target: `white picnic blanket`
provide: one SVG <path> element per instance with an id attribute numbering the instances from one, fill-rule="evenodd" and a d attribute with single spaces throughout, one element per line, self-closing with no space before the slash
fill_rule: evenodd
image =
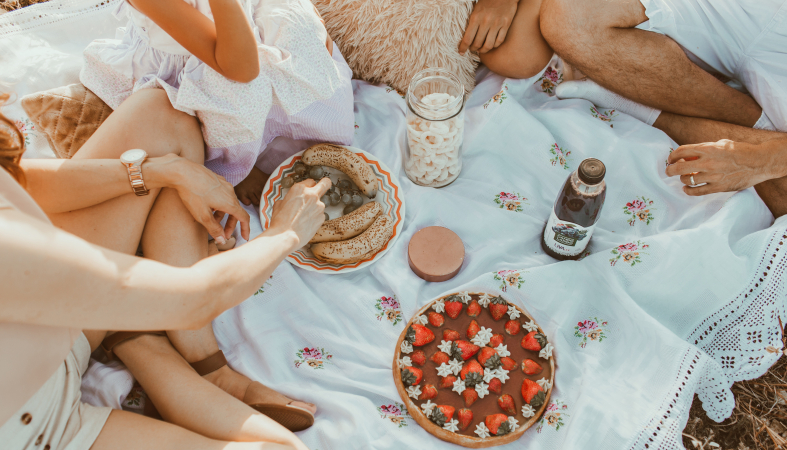
<path id="1" fill-rule="evenodd" d="M 232 367 L 291 396 L 319 405 L 316 425 L 299 435 L 310 448 L 335 449 L 451 448 L 428 434 L 408 416 L 392 382 L 391 364 L 395 341 L 414 311 L 441 293 L 462 290 L 485 290 L 500 294 L 530 311 L 555 345 L 556 386 L 546 418 L 508 448 L 549 449 L 682 449 L 681 435 L 694 393 L 698 393 L 709 416 L 718 421 L 730 416 L 734 403 L 729 387 L 733 381 L 758 377 L 781 356 L 781 317 L 785 317 L 784 267 L 787 218 L 775 221 L 753 190 L 691 199 L 682 193 L 679 180 L 664 177 L 665 159 L 675 144 L 668 137 L 626 115 L 597 110 L 585 100 L 558 100 L 549 94 L 561 77 L 561 63 L 556 58 L 542 75 L 529 80 L 507 80 L 483 70 L 467 105 L 464 170 L 457 181 L 442 190 L 414 186 L 403 174 L 401 156 L 405 140 L 405 101 L 391 88 L 355 81 L 356 123 L 355 145 L 379 157 L 398 175 L 408 205 L 403 234 L 383 259 L 368 268 L 345 275 L 314 274 L 282 263 L 256 295 L 213 321 L 216 335 Z M 73 0 L 40 5 L 0 17 L 0 81 L 15 81 L 18 95 L 75 82 L 81 48 L 95 38 L 113 34 L 115 25 L 110 13 L 115 1 Z M 587 255 L 580 262 L 556 262 L 541 251 L 539 238 L 553 202 L 566 176 L 585 157 L 598 157 L 607 165 L 608 198 Z M 448 226 L 463 239 L 468 254 L 460 275 L 445 283 L 427 283 L 414 276 L 406 262 L 406 247 L 411 234 L 428 225 Z M 34 158 L 52 155 L 17 105 L 5 110 L 25 128 Z M 117 390 L 115 385 L 100 386 L 100 377 L 86 378 L 92 389 Z M 274 157 L 283 160 L 287 151 L 279 151 Z M 282 143 L 280 148 L 298 148 L 292 143 Z M 275 159 L 263 163 L 275 168 Z"/>

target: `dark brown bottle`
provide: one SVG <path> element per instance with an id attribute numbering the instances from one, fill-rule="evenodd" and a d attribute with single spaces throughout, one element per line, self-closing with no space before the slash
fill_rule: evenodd
<path id="1" fill-rule="evenodd" d="M 579 258 L 589 243 L 604 203 L 606 192 L 606 184 L 604 180 L 606 170 L 604 165 L 599 159 L 589 158 L 581 162 L 578 169 L 567 178 L 562 190 L 557 198 L 552 211 L 545 227 L 541 241 L 542 247 L 546 253 L 557 259 L 563 260 Z"/>

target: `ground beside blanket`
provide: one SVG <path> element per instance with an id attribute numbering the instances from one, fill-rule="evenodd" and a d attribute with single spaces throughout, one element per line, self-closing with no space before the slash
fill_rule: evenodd
<path id="1" fill-rule="evenodd" d="M 736 407 L 731 418 L 720 424 L 715 423 L 708 419 L 699 402 L 695 400 L 685 433 L 697 439 L 698 445 L 693 445 L 691 437 L 684 437 L 684 443 L 687 448 L 713 448 L 710 443 L 715 442 L 725 449 L 766 449 L 785 448 L 784 443 L 787 436 L 787 396 L 787 362 L 782 359 L 761 378 L 745 382 L 735 383 L 732 389 L 736 396 Z M 9 10 L 40 2 L 37 0 L 0 0 L 0 8 Z"/>

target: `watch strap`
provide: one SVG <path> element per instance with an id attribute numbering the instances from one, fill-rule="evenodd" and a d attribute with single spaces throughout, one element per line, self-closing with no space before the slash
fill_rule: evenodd
<path id="1" fill-rule="evenodd" d="M 131 165 L 127 166 L 129 180 L 133 191 L 137 196 L 142 196 L 147 195 L 150 191 L 146 188 L 142 174 L 142 169 L 141 165 Z"/>

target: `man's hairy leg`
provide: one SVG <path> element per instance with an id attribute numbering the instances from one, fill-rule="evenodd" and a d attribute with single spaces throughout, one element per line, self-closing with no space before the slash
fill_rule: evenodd
<path id="1" fill-rule="evenodd" d="M 705 118 L 750 127 L 756 123 L 762 112 L 758 104 L 750 97 L 726 85 L 690 61 L 678 44 L 666 36 L 633 28 L 648 19 L 640 0 L 543 0 L 541 12 L 541 31 L 549 44 L 557 54 L 600 85 L 627 98 L 657 109 L 687 116 Z"/>
<path id="2" fill-rule="evenodd" d="M 718 141 L 726 139 L 736 142 L 738 151 L 758 151 L 763 149 L 767 152 L 775 154 L 782 153 L 787 160 L 787 133 L 753 129 L 741 126 L 704 119 L 668 113 L 662 113 L 653 125 L 663 131 L 679 144 L 684 145 Z M 769 179 L 754 186 L 757 193 L 775 217 L 787 214 L 787 177 Z"/>

